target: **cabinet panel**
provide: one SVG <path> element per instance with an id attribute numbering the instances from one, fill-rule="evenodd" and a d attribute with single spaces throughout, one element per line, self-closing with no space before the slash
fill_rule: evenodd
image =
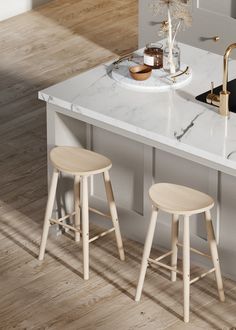
<path id="1" fill-rule="evenodd" d="M 143 169 L 144 149 L 143 145 L 128 139 L 98 128 L 93 127 L 92 134 L 92 148 L 93 150 L 106 156 L 112 160 L 113 166 L 111 170 L 111 176 L 116 200 L 118 205 L 137 212 L 141 214 L 143 213 Z M 94 196 L 105 198 L 105 193 L 101 175 L 94 178 Z"/>
<path id="2" fill-rule="evenodd" d="M 209 11 L 209 12 L 217 14 L 222 15 L 229 17 L 235 17 L 235 0 L 227 0 L 221 1 L 223 0 L 206 0 L 208 1 L 203 0 L 199 0 L 198 3 L 198 8 L 201 9 Z"/>
<path id="3" fill-rule="evenodd" d="M 235 257 L 236 245 L 236 216 L 235 212 L 236 198 L 236 178 L 222 173 L 220 183 L 220 200 L 221 204 L 220 219 L 221 217 L 220 226 L 220 240 L 219 244 L 221 261 L 222 267 L 225 273 L 235 277 L 236 271 L 236 261 Z"/>
<path id="4" fill-rule="evenodd" d="M 218 175 L 217 171 L 211 169 L 201 165 L 176 156 L 170 154 L 156 149 L 155 156 L 155 182 L 166 182 L 188 186 L 191 188 L 196 189 L 211 195 L 215 199 L 217 204 L 218 194 Z M 206 231 L 204 218 L 202 213 L 201 215 L 191 217 L 191 233 L 206 240 Z M 218 227 L 218 214 L 216 205 L 212 213 L 216 232 Z M 160 221 L 164 222 L 164 223 L 169 221 L 170 216 L 166 214 L 162 214 Z"/>

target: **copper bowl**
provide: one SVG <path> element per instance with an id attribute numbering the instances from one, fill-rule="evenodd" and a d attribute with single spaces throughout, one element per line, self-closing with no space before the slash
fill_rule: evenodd
<path id="1" fill-rule="evenodd" d="M 149 78 L 151 74 L 152 70 L 152 68 L 145 65 L 137 65 L 135 66 L 129 67 L 129 71 L 132 78 L 136 80 L 145 80 Z"/>

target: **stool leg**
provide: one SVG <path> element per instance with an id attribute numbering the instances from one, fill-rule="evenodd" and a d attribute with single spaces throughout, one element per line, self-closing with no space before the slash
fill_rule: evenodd
<path id="1" fill-rule="evenodd" d="M 177 265 L 178 249 L 177 243 L 178 243 L 179 222 L 179 216 L 174 214 L 172 218 L 172 249 L 171 262 L 171 266 L 177 269 Z M 175 271 L 171 271 L 171 281 L 175 282 L 176 280 L 176 275 L 177 275 Z"/>
<path id="2" fill-rule="evenodd" d="M 115 229 L 115 233 L 116 239 L 119 255 L 121 260 L 125 260 L 125 257 L 123 245 L 120 230 L 118 216 L 115 202 L 111 183 L 109 173 L 108 171 L 105 171 L 103 174 L 104 181 L 107 198 L 110 210 L 110 212 L 112 219 L 113 225 Z"/>
<path id="3" fill-rule="evenodd" d="M 87 176 L 83 176 L 82 179 L 82 231 L 83 251 L 83 262 L 84 280 L 88 280 L 89 278 L 89 227 L 88 198 L 88 180 Z"/>
<path id="4" fill-rule="evenodd" d="M 189 216 L 184 215 L 184 226 L 183 247 L 183 277 L 184 297 L 184 322 L 188 323 L 189 321 L 189 311 L 190 291 L 190 241 L 189 220 Z"/>
<path id="5" fill-rule="evenodd" d="M 50 189 L 49 191 L 47 203 L 44 220 L 43 232 L 41 240 L 39 255 L 38 259 L 40 260 L 40 261 L 44 259 L 45 250 L 46 246 L 47 239 L 50 225 L 50 219 L 52 215 L 53 207 L 56 194 L 57 185 L 58 181 L 59 172 L 55 169 L 54 168 L 51 182 Z"/>
<path id="6" fill-rule="evenodd" d="M 142 260 L 141 267 L 138 284 L 136 292 L 135 301 L 140 301 L 142 291 L 145 277 L 148 264 L 148 259 L 150 255 L 151 248 L 154 234 L 156 225 L 158 211 L 154 206 L 152 213 L 150 222 L 148 230 L 144 247 L 143 255 Z"/>
<path id="7" fill-rule="evenodd" d="M 75 176 L 74 185 L 74 199 L 75 217 L 75 227 L 76 229 L 80 229 L 80 176 Z M 80 241 L 80 232 L 75 232 L 75 241 L 78 242 Z"/>
<path id="8" fill-rule="evenodd" d="M 215 238 L 214 231 L 211 218 L 211 214 L 209 210 L 205 212 L 206 223 L 208 242 L 209 242 L 209 246 L 211 253 L 213 263 L 215 270 L 215 274 L 218 290 L 219 297 L 220 301 L 224 302 L 225 298 L 223 284 L 220 267 L 216 241 Z"/>

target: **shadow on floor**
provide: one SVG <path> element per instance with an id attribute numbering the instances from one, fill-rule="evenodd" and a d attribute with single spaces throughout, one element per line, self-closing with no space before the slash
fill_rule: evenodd
<path id="1" fill-rule="evenodd" d="M 43 199 L 47 194 L 46 145 L 46 122 L 45 105 L 37 99 L 37 91 L 41 86 L 40 81 L 28 80 L 24 78 L 24 73 L 20 76 L 14 75 L 6 71 L 0 71 L 1 80 L 0 87 L 1 88 L 0 101 L 0 136 L 1 140 L 0 149 L 1 156 L 0 161 L 0 201 L 10 209 L 17 210 L 30 218 L 34 209 L 39 207 L 39 201 Z M 3 205 L 0 211 L 6 212 Z M 41 221 L 38 219 L 33 219 L 33 221 Z"/>

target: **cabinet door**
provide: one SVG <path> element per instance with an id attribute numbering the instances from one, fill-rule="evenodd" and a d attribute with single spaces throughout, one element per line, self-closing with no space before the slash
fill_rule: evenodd
<path id="1" fill-rule="evenodd" d="M 193 20 L 192 27 L 188 29 L 181 33 L 180 37 L 181 41 L 203 49 L 205 49 L 219 54 L 223 54 L 227 46 L 232 43 L 236 42 L 236 0 L 192 0 L 192 12 Z M 220 37 L 219 41 L 215 42 L 210 38 L 215 36 L 219 36 Z M 231 54 L 236 58 L 235 54 Z"/>
<path id="2" fill-rule="evenodd" d="M 193 22 L 191 27 L 186 29 L 178 34 L 177 39 L 185 43 L 220 54 L 223 54 L 228 45 L 236 41 L 236 0 L 190 0 L 191 2 Z M 148 42 L 160 39 L 158 32 L 160 25 L 159 23 L 165 19 L 165 15 L 153 16 L 150 6 L 151 1 L 143 0 L 139 0 L 139 40 L 140 46 L 144 46 Z M 221 39 L 215 43 L 211 38 L 218 35 Z M 232 52 L 232 57 L 236 58 L 236 54 Z"/>

